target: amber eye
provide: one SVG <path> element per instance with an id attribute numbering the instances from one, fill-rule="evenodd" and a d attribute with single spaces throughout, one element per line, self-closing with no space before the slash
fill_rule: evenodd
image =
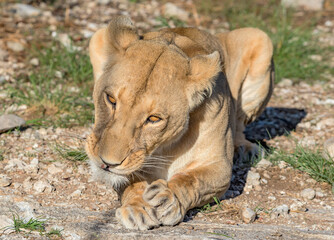
<path id="1" fill-rule="evenodd" d="M 110 103 L 114 106 L 116 106 L 116 101 L 112 96 L 108 95 L 107 94 L 107 99 L 109 103 Z"/>
<path id="2" fill-rule="evenodd" d="M 162 119 L 156 116 L 152 116 L 154 115 L 151 116 L 147 118 L 147 122 L 154 123 L 156 123 L 160 121 Z"/>

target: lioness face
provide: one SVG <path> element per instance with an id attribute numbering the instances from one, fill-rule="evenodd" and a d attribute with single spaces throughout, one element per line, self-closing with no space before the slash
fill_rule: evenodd
<path id="1" fill-rule="evenodd" d="M 189 115 L 211 92 L 217 75 L 221 72 L 220 56 L 217 51 L 207 55 L 200 55 L 190 58 L 178 47 L 163 37 L 149 38 L 140 40 L 133 25 L 127 17 L 118 17 L 113 20 L 107 28 L 101 29 L 95 33 L 90 42 L 90 58 L 93 66 L 95 83 L 93 96 L 95 108 L 95 124 L 92 133 L 87 139 L 86 150 L 91 160 L 92 169 L 95 176 L 112 184 L 115 189 L 129 181 L 129 177 L 136 175 L 140 170 L 146 175 L 151 173 L 151 168 L 155 163 L 150 162 L 148 157 L 152 155 L 157 149 L 166 147 L 176 143 L 187 130 Z"/>
<path id="2" fill-rule="evenodd" d="M 87 148 L 91 159 L 103 169 L 117 175 L 128 175 L 144 167 L 146 157 L 150 155 L 158 148 L 169 144 L 182 135 L 187 128 L 189 113 L 189 104 L 185 90 L 189 71 L 189 60 L 174 47 L 161 43 L 141 40 L 129 47 L 123 55 L 109 61 L 101 77 L 96 81 L 94 90 L 95 118 L 95 123 L 93 131 L 89 139 Z"/>

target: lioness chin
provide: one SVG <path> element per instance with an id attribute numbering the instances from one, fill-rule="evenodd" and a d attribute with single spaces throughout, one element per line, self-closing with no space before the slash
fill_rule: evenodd
<path id="1" fill-rule="evenodd" d="M 165 29 L 139 36 L 131 20 L 123 15 L 112 19 L 108 27 L 101 29 L 95 33 L 90 42 L 90 58 L 93 66 L 95 83 L 93 95 L 95 110 L 95 124 L 92 132 L 87 141 L 86 150 L 89 156 L 93 174 L 98 178 L 110 184 L 118 192 L 122 205 L 116 212 L 116 216 L 126 228 L 143 230 L 163 225 L 174 225 L 182 221 L 187 210 L 211 202 L 214 196 L 220 197 L 229 188 L 234 150 L 243 145 L 247 151 L 254 151 L 256 147 L 245 139 L 243 132 L 245 125 L 255 119 L 262 111 L 270 98 L 273 86 L 272 43 L 265 33 L 257 29 L 245 28 L 222 34 L 212 35 L 195 28 L 185 28 Z"/>

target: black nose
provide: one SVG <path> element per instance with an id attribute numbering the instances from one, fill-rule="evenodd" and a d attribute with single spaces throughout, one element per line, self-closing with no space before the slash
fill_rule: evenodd
<path id="1" fill-rule="evenodd" d="M 107 166 L 101 168 L 106 169 L 108 169 L 110 167 L 116 167 L 120 165 L 121 165 L 121 164 L 123 161 L 119 163 L 113 164 L 108 163 L 100 156 L 99 156 L 101 160 L 104 164 L 105 165 Z"/>

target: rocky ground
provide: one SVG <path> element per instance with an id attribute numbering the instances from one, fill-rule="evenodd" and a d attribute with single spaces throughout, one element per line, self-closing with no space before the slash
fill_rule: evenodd
<path id="1" fill-rule="evenodd" d="M 232 184 L 219 206 L 215 205 L 189 211 L 184 222 L 174 227 L 165 227 L 143 232 L 126 230 L 115 220 L 114 213 L 119 204 L 115 192 L 107 186 L 91 179 L 87 162 L 65 160 L 56 152 L 57 144 L 79 148 L 83 147 L 85 138 L 90 131 L 90 127 L 61 128 L 53 126 L 47 127 L 27 127 L 0 134 L 0 227 L 3 231 L 0 235 L 0 239 L 157 239 L 229 239 L 334 239 L 334 200 L 330 184 L 315 181 L 305 173 L 294 169 L 282 161 L 274 164 L 264 158 L 255 166 L 244 165 L 241 161 L 236 160 Z M 4 113 L 14 113 L 21 116 L 28 106 L 13 108 L 4 84 L 15 83 L 17 74 L 23 73 L 40 62 L 28 57 L 31 43 L 37 41 L 50 41 L 55 38 L 66 46 L 71 36 L 75 45 L 84 49 L 87 45 L 87 40 L 93 32 L 107 23 L 111 15 L 118 13 L 129 14 L 141 31 L 157 28 L 162 24 L 156 18 L 162 15 L 174 14 L 189 25 L 205 24 L 205 29 L 211 32 L 228 30 L 228 23 L 221 24 L 200 15 L 190 0 L 174 5 L 169 5 L 155 1 L 136 2 L 118 0 L 78 1 L 72 0 L 65 3 L 57 0 L 52 6 L 41 1 L 31 2 L 29 7 L 12 3 L 1 3 L 0 40 L 0 110 Z M 316 148 L 323 150 L 333 148 L 334 126 L 334 77 L 326 82 L 314 81 L 313 85 L 302 82 L 295 85 L 290 79 L 284 79 L 276 87 L 268 108 L 256 123 L 249 126 L 245 133 L 250 140 L 260 140 L 269 147 L 292 151 L 297 143 L 309 149 Z M 13 214 L 26 219 L 37 218 L 46 220 L 45 226 L 47 230 L 56 229 L 62 230 L 60 236 L 46 236 L 34 231 L 25 231 L 18 233 L 6 226 L 13 226 Z M 323 31 L 323 42 L 334 46 L 333 30 L 334 20 L 330 18 L 317 26 L 317 31 Z M 287 137 L 285 130 L 294 130 Z M 168 24 L 172 26 L 178 23 L 170 20 Z M 72 30 L 67 32 L 63 28 Z"/>

